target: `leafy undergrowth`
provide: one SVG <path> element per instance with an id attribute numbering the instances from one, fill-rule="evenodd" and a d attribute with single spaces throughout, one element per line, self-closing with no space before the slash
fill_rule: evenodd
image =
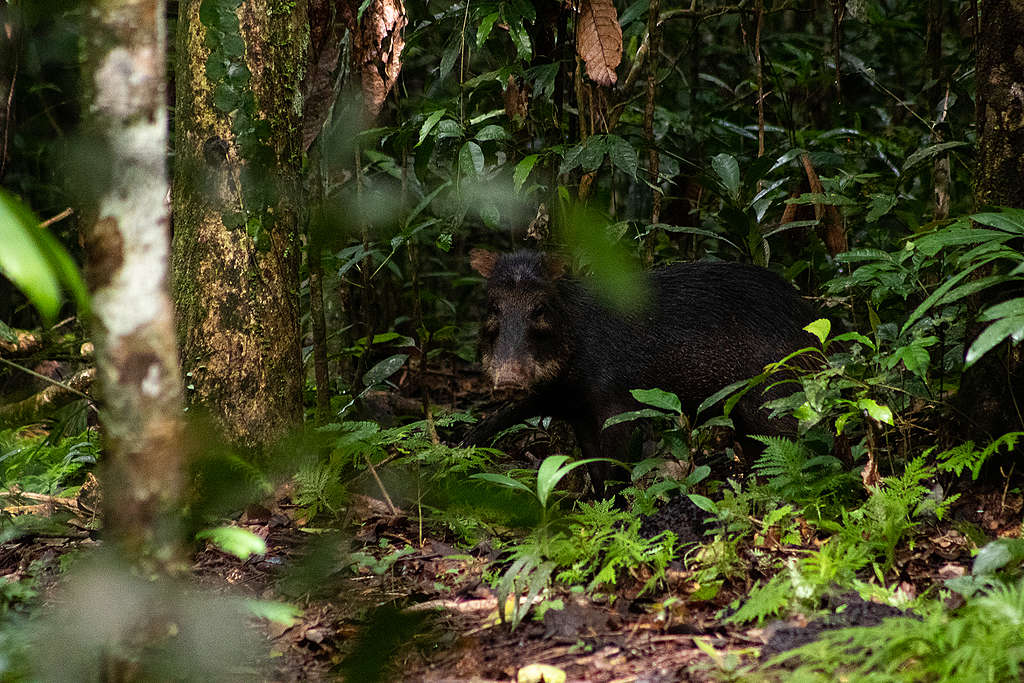
<path id="1" fill-rule="evenodd" d="M 810 516 L 790 477 L 801 453 L 779 441 L 758 461 L 763 480 L 696 481 L 676 485 L 667 501 L 633 494 L 632 505 L 652 516 L 624 512 L 608 503 L 576 502 L 533 477 L 563 473 L 565 460 L 545 461 L 539 473 L 516 475 L 526 490 L 515 505 L 536 508 L 530 531 L 470 514 L 456 506 L 426 514 L 390 488 L 394 513 L 382 495 L 348 494 L 345 517 L 324 525 L 292 487 L 281 488 L 272 504 L 252 505 L 231 525 L 265 541 L 265 551 L 242 559 L 207 542 L 195 556 L 189 595 L 211 594 L 255 601 L 248 618 L 233 617 L 258 637 L 244 675 L 249 680 L 305 680 L 346 675 L 350 680 L 514 680 L 525 667 L 542 664 L 563 671 L 570 680 L 789 680 L 795 668 L 807 681 L 869 676 L 874 680 L 1005 680 L 1019 676 L 1023 591 L 1017 571 L 1024 553 L 1018 540 L 1023 500 L 1014 486 L 938 499 L 930 485 L 937 461 L 914 463 L 869 491 L 845 485 L 815 492 L 822 510 L 832 498 L 860 501 L 835 508 L 841 523 L 830 528 L 827 515 Z M 62 566 L 83 564 L 93 540 L 26 533 L 2 545 L 5 668 L 10 679 L 32 660 L 32 626 L 69 603 L 56 581 Z M 195 610 L 224 615 L 211 599 L 188 602 Z M 488 479 L 479 485 L 496 492 L 517 487 Z M 269 613 L 267 605 L 292 605 L 295 614 Z M 666 490 L 656 482 L 643 491 Z"/>

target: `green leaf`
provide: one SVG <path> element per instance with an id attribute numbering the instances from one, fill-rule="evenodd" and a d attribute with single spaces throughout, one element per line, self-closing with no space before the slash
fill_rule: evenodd
<path id="1" fill-rule="evenodd" d="M 513 177 L 514 187 L 517 193 L 521 191 L 522 187 L 539 158 L 538 154 L 533 154 L 527 156 L 520 161 L 516 166 L 513 173 Z"/>
<path id="2" fill-rule="evenodd" d="M 1004 207 L 999 213 L 993 212 L 975 214 L 970 217 L 973 221 L 1008 232 L 1020 235 L 1024 235 L 1024 209 Z"/>
<path id="3" fill-rule="evenodd" d="M 677 414 L 682 414 L 682 409 L 681 402 L 677 395 L 660 389 L 655 388 L 653 389 L 635 389 L 630 391 L 631 395 L 639 402 Z"/>
<path id="4" fill-rule="evenodd" d="M 244 603 L 249 612 L 258 618 L 262 618 L 277 624 L 287 627 L 293 626 L 301 620 L 303 613 L 302 609 L 292 604 L 268 600 L 246 599 Z"/>
<path id="5" fill-rule="evenodd" d="M 824 318 L 822 319 L 818 319 L 807 325 L 803 329 L 817 337 L 823 346 L 831 330 L 831 324 L 829 320 Z"/>
<path id="6" fill-rule="evenodd" d="M 584 142 L 580 151 L 579 158 L 580 167 L 586 172 L 596 171 L 603 161 L 607 148 L 605 136 L 601 135 L 593 135 Z"/>
<path id="7" fill-rule="evenodd" d="M 75 298 L 81 313 L 86 313 L 88 308 L 88 295 L 84 284 L 72 259 L 52 235 L 38 227 L 38 219 L 14 196 L 0 189 L 0 271 L 20 289 L 48 322 L 58 314 L 62 299 L 61 284 L 65 285 Z"/>
<path id="8" fill-rule="evenodd" d="M 712 168 L 718 176 L 729 195 L 734 202 L 739 202 L 740 182 L 740 174 L 738 162 L 734 157 L 728 154 L 723 153 L 715 156 L 712 160 Z"/>
<path id="9" fill-rule="evenodd" d="M 459 164 L 461 173 L 466 177 L 477 177 L 483 172 L 485 160 L 483 151 L 477 142 L 467 141 L 460 150 L 459 157 Z"/>
<path id="10" fill-rule="evenodd" d="M 872 194 L 870 208 L 868 213 L 865 218 L 865 221 L 871 223 L 876 222 L 883 216 L 889 213 L 896 204 L 896 199 L 895 195 L 889 194 Z"/>
<path id="11" fill-rule="evenodd" d="M 738 390 L 748 385 L 748 380 L 740 380 L 724 387 L 703 401 L 697 409 L 698 415 L 707 409 L 713 406 L 726 397 L 732 394 Z"/>
<path id="12" fill-rule="evenodd" d="M 606 135 L 606 148 L 612 165 L 625 173 L 632 179 L 636 179 L 638 167 L 637 153 L 629 142 L 617 135 Z"/>
<path id="13" fill-rule="evenodd" d="M 1024 539 L 1016 538 L 1001 538 L 984 545 L 975 557 L 972 569 L 972 575 L 981 575 L 992 574 L 1012 563 L 1018 563 L 1024 560 Z"/>
<path id="14" fill-rule="evenodd" d="M 445 114 L 447 110 L 439 109 L 429 114 L 421 127 L 419 135 L 419 139 L 415 147 L 419 147 Z"/>
<path id="15" fill-rule="evenodd" d="M 267 548 L 263 539 L 247 529 L 234 526 L 225 526 L 201 531 L 195 535 L 197 539 L 207 539 L 221 550 L 237 557 L 241 560 L 246 560 L 253 554 L 262 555 L 266 553 Z"/>
<path id="16" fill-rule="evenodd" d="M 982 321 L 988 321 L 1011 316 L 1024 316 L 1024 298 L 1015 298 L 1000 303 L 987 308 L 979 315 L 978 319 Z"/>
<path id="17" fill-rule="evenodd" d="M 969 142 L 951 141 L 931 145 L 918 150 L 909 155 L 905 161 L 902 170 L 901 175 L 906 174 L 908 170 L 918 163 L 953 148 L 968 146 Z"/>
<path id="18" fill-rule="evenodd" d="M 658 223 L 649 226 L 648 230 L 660 229 L 665 231 L 699 235 L 715 239 L 724 242 L 728 244 L 738 251 L 743 251 L 739 246 L 723 236 L 710 230 L 687 226 L 678 226 Z"/>
<path id="19" fill-rule="evenodd" d="M 717 514 L 718 510 L 717 506 L 713 501 L 706 497 L 698 494 L 687 494 L 687 497 L 699 508 L 712 514 Z"/>
<path id="20" fill-rule="evenodd" d="M 470 478 L 485 481 L 503 487 L 526 492 L 532 497 L 536 497 L 536 493 L 525 484 L 509 476 L 495 473 L 477 473 L 469 476 Z"/>
<path id="21" fill-rule="evenodd" d="M 844 333 L 833 338 L 831 342 L 850 341 L 855 341 L 863 344 L 872 350 L 876 350 L 876 346 L 874 342 L 863 334 L 853 331 Z"/>
<path id="22" fill-rule="evenodd" d="M 553 455 L 545 458 L 538 469 L 537 476 L 537 496 L 542 506 L 546 507 L 548 498 L 558 483 L 574 466 L 578 466 L 580 461 L 563 469 L 562 464 L 571 459 L 567 455 Z"/>
<path id="23" fill-rule="evenodd" d="M 969 367 L 979 360 L 983 355 L 1008 338 L 1012 338 L 1015 344 L 1024 336 L 1024 316 L 1013 316 L 999 319 L 987 327 L 975 340 L 968 349 L 965 359 L 965 368 Z"/>
<path id="24" fill-rule="evenodd" d="M 974 271 L 991 261 L 993 259 L 985 259 L 958 273 L 947 280 L 929 295 L 911 314 L 901 329 L 900 334 L 901 336 L 906 333 L 915 322 L 922 316 L 939 300 L 950 290 L 960 282 L 968 277 Z"/>
<path id="25" fill-rule="evenodd" d="M 930 363 L 930 355 L 926 348 L 917 343 L 901 348 L 899 354 L 907 370 L 924 380 Z"/>
<path id="26" fill-rule="evenodd" d="M 638 419 L 649 418 L 660 418 L 667 417 L 666 413 L 654 409 L 649 408 L 633 411 L 629 411 L 612 416 L 607 419 L 601 429 L 607 429 L 618 424 Z"/>
<path id="27" fill-rule="evenodd" d="M 862 398 L 857 403 L 858 408 L 867 412 L 869 416 L 879 422 L 891 425 L 894 425 L 892 410 L 886 406 L 880 405 L 872 399 L 866 398 Z"/>
<path id="28" fill-rule="evenodd" d="M 379 362 L 364 374 L 363 378 L 364 386 L 369 387 L 384 381 L 400 369 L 405 363 L 408 358 L 408 354 L 396 354 Z"/>
<path id="29" fill-rule="evenodd" d="M 509 27 L 509 33 L 511 38 L 517 49 L 517 55 L 520 60 L 525 61 L 529 61 L 532 56 L 532 45 L 529 34 L 526 30 L 521 21 L 514 23 L 510 22 Z"/>
<path id="30" fill-rule="evenodd" d="M 504 140 L 509 138 L 509 134 L 501 125 L 491 124 L 484 127 L 475 134 L 475 139 L 479 141 Z"/>
<path id="31" fill-rule="evenodd" d="M 493 12 L 483 18 L 477 31 L 476 42 L 478 48 L 482 46 L 490 34 L 494 25 L 500 16 L 500 12 Z"/>

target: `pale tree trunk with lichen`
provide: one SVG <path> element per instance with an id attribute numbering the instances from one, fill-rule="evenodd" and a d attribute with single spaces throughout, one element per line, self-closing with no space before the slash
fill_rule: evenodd
<path id="1" fill-rule="evenodd" d="M 188 402 L 211 415 L 229 440 L 255 447 L 276 439 L 302 418 L 298 275 L 299 253 L 298 232 L 303 204 L 298 193 L 302 154 L 301 140 L 302 81 L 309 40 L 306 1 L 259 0 L 182 0 L 179 7 L 175 129 L 173 284 Z"/>
<path id="2" fill-rule="evenodd" d="M 151 568 L 172 569 L 180 553 L 179 503 L 182 489 L 182 398 L 172 308 L 166 285 L 169 245 L 168 181 L 166 172 L 167 116 L 165 85 L 165 2 L 161 0 L 138 0 L 118 2 L 97 2 L 90 10 L 85 37 L 85 81 L 89 94 L 85 125 L 109 158 L 110 176 L 95 198 L 86 228 L 87 254 L 86 276 L 92 293 L 92 319 L 106 452 L 103 474 L 104 517 L 109 536 L 133 557 L 149 559 Z"/>

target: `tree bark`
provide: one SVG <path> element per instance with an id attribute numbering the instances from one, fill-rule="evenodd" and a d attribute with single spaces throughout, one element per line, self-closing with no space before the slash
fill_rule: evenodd
<path id="1" fill-rule="evenodd" d="M 298 282 L 299 246 L 296 231 L 302 217 L 298 178 L 302 156 L 300 87 L 309 39 L 306 1 L 279 3 L 269 0 L 217 3 L 200 0 L 181 0 L 179 20 L 174 191 L 175 220 L 173 289 L 179 315 L 178 330 L 190 403 L 210 412 L 230 440 L 253 447 L 276 439 L 302 418 Z"/>
<path id="2" fill-rule="evenodd" d="M 978 208 L 994 206 L 1024 207 L 1024 63 L 1024 0 L 987 0 L 982 5 L 977 47 L 977 121 L 979 146 L 974 189 L 975 203 Z M 959 406 L 967 417 L 966 436 L 977 440 L 1022 428 L 1022 421 L 1017 402 L 1024 388 L 1024 363 L 1020 347 L 1004 343 L 984 356 L 964 374 L 958 396 Z M 975 320 L 977 312 L 1006 298 L 1008 292 L 994 287 L 972 301 L 965 341 L 968 345 L 984 327 Z"/>
<path id="3" fill-rule="evenodd" d="M 181 388 L 171 302 L 167 292 L 168 237 L 167 176 L 164 157 L 167 144 L 167 111 L 165 99 L 165 2 L 161 0 L 96 3 L 91 9 L 85 37 L 85 82 L 91 104 L 86 124 L 103 142 L 109 155 L 110 183 L 96 199 L 93 221 L 86 221 L 87 280 L 92 294 L 97 373 L 104 406 L 102 413 L 107 454 L 104 471 L 105 529 L 132 558 L 147 560 L 151 568 L 175 571 L 181 556 L 179 501 L 182 489 Z"/>

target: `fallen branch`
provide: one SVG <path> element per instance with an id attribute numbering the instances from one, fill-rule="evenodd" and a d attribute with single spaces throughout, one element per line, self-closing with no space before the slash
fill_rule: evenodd
<path id="1" fill-rule="evenodd" d="M 21 401 L 0 406 L 0 424 L 25 424 L 37 421 L 52 412 L 72 402 L 83 398 L 93 400 L 84 392 L 90 388 L 95 378 L 96 372 L 95 368 L 89 368 L 77 373 L 64 382 L 55 382 L 33 395 Z"/>

